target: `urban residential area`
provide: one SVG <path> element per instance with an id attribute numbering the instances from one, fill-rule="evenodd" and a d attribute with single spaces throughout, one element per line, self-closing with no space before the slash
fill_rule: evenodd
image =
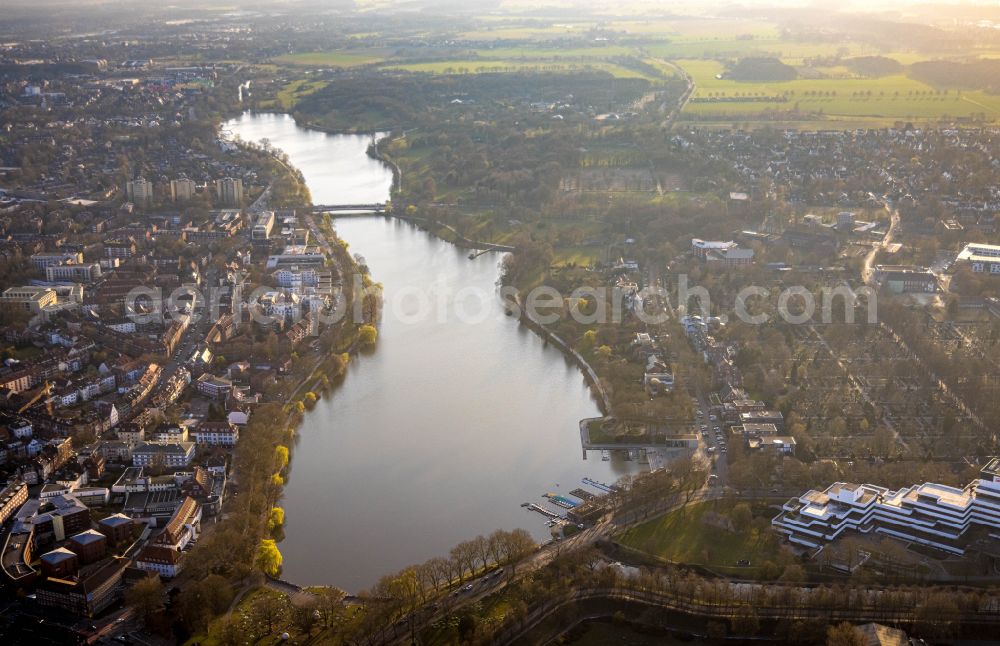
<path id="1" fill-rule="evenodd" d="M 301 644 L 388 645 L 823 644 L 834 646 L 998 643 L 1000 605 L 1000 7 L 976 0 L 821 4 L 792 1 L 478 3 L 248 0 L 234 4 L 8 0 L 0 16 L 0 638 L 3 644 Z"/>

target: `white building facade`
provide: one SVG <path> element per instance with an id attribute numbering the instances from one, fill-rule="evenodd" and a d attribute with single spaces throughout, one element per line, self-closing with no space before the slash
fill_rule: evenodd
<path id="1" fill-rule="evenodd" d="M 875 532 L 959 555 L 964 554 L 963 534 L 973 523 L 1000 530 L 1000 458 L 993 458 L 981 472 L 981 477 L 961 489 L 929 482 L 893 491 L 871 484 L 835 483 L 823 491 L 813 490 L 784 504 L 782 512 L 772 519 L 772 526 L 794 543 L 811 548 L 820 548 L 849 530 L 865 533 Z"/>

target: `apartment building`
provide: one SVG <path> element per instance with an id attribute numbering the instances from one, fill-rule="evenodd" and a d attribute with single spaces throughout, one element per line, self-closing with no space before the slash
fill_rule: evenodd
<path id="1" fill-rule="evenodd" d="M 30 258 L 31 264 L 35 269 L 40 271 L 45 269 L 51 265 L 56 265 L 64 263 L 83 263 L 83 254 L 78 252 L 66 253 L 61 252 L 59 253 L 41 253 L 33 254 Z"/>
<path id="2" fill-rule="evenodd" d="M 204 422 L 195 430 L 196 443 L 213 446 L 221 446 L 229 448 L 234 447 L 238 441 L 239 437 L 239 429 L 236 425 L 229 422 Z"/>
<path id="3" fill-rule="evenodd" d="M 241 206 L 244 196 L 244 189 L 242 180 L 238 178 L 223 178 L 216 181 L 216 190 L 219 200 L 223 205 L 237 207 Z"/>
<path id="4" fill-rule="evenodd" d="M 71 263 L 50 265 L 45 267 L 46 280 L 51 282 L 68 281 L 89 283 L 101 278 L 102 274 L 101 266 L 97 263 L 72 264 Z"/>
<path id="5" fill-rule="evenodd" d="M 195 182 L 188 178 L 183 177 L 170 181 L 170 186 L 171 200 L 174 202 L 190 200 L 195 194 L 196 190 Z"/>
<path id="6" fill-rule="evenodd" d="M 258 214 L 252 229 L 251 234 L 252 239 L 257 240 L 265 240 L 269 239 L 274 228 L 276 220 L 274 211 L 263 211 Z"/>
<path id="7" fill-rule="evenodd" d="M 153 197 L 153 184 L 142 177 L 140 177 L 126 183 L 126 192 L 128 200 L 132 203 L 138 206 L 148 206 L 152 203 Z"/>
<path id="8" fill-rule="evenodd" d="M 165 467 L 185 467 L 189 465 L 194 457 L 195 449 L 194 443 L 188 442 L 142 442 L 132 450 L 132 460 L 133 466 L 144 466 L 161 465 Z"/>
<path id="9" fill-rule="evenodd" d="M 0 493 L 0 524 L 4 523 L 27 501 L 28 495 L 28 486 L 22 481 L 18 480 L 13 482 L 5 487 Z"/>
<path id="10" fill-rule="evenodd" d="M 109 258 L 130 258 L 136 255 L 137 247 L 134 240 L 128 238 L 123 239 L 113 239 L 105 241 L 104 245 L 105 255 Z"/>
<path id="11" fill-rule="evenodd" d="M 196 382 L 196 388 L 198 392 L 206 397 L 217 400 L 223 400 L 227 398 L 233 389 L 232 381 L 224 377 L 218 377 L 209 373 L 205 373 L 200 376 Z"/>

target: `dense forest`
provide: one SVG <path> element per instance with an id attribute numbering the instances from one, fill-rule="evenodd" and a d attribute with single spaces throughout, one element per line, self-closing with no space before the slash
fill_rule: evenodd
<path id="1" fill-rule="evenodd" d="M 937 87 L 945 88 L 980 89 L 995 93 L 1000 91 L 1000 60 L 985 59 L 966 63 L 947 61 L 928 61 L 915 63 L 909 67 L 909 75 L 913 78 Z"/>
<path id="2" fill-rule="evenodd" d="M 569 73 L 491 73 L 434 75 L 374 72 L 338 76 L 335 83 L 303 99 L 297 106 L 297 112 L 309 122 L 321 118 L 331 124 L 338 122 L 392 128 L 408 128 L 427 124 L 426 113 L 439 109 L 463 109 L 481 118 L 492 109 L 509 104 L 572 102 L 578 105 L 586 105 L 597 111 L 610 111 L 639 99 L 651 86 L 648 80 L 637 78 L 616 78 L 607 72 L 583 70 Z"/>
<path id="3" fill-rule="evenodd" d="M 901 73 L 904 70 L 903 65 L 894 59 L 882 56 L 864 56 L 846 59 L 842 62 L 854 72 L 863 76 L 875 78 Z"/>
<path id="4" fill-rule="evenodd" d="M 786 81 L 795 79 L 797 75 L 796 69 L 775 58 L 765 57 L 748 57 L 740 60 L 727 72 L 727 77 L 740 81 Z"/>

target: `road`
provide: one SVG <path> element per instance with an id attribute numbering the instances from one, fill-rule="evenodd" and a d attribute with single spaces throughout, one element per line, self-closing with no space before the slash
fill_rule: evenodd
<path id="1" fill-rule="evenodd" d="M 887 248 L 892 242 L 897 232 L 900 220 L 899 211 L 886 202 L 884 206 L 890 213 L 890 227 L 881 242 L 873 245 L 871 251 L 867 254 L 862 268 L 861 275 L 862 282 L 873 287 L 877 287 L 874 283 L 874 262 L 879 251 Z"/>
<path id="2" fill-rule="evenodd" d="M 158 394 L 183 365 L 203 340 L 210 328 L 215 322 L 210 320 L 208 315 L 211 311 L 211 306 L 207 299 L 211 299 L 211 294 L 199 294 L 200 304 L 196 303 L 192 316 L 193 323 L 186 329 L 172 356 L 168 357 L 162 368 L 161 377 L 151 396 Z M 217 273 L 215 269 L 208 269 L 205 274 L 203 285 L 216 285 Z"/>
<path id="3" fill-rule="evenodd" d="M 669 128 L 686 106 L 690 100 L 696 88 L 693 78 L 684 70 L 673 62 L 661 59 L 656 59 L 658 62 L 673 68 L 686 80 L 687 84 L 686 90 L 674 108 L 669 113 L 661 124 L 661 128 Z M 665 109 L 665 104 L 662 109 Z"/>
<path id="4" fill-rule="evenodd" d="M 697 413 L 695 422 L 699 427 L 699 448 L 697 454 L 718 478 L 719 487 L 725 486 L 727 479 L 727 444 L 720 420 L 712 418 L 708 399 L 703 392 L 689 383 L 688 387 L 692 389 L 692 399 Z M 646 286 L 654 295 L 642 303 L 642 309 L 652 315 L 662 314 L 668 320 L 677 320 L 677 314 L 671 302 L 662 277 L 662 271 L 656 262 L 649 262 L 646 272 Z M 646 332 L 658 341 L 669 334 L 664 324 L 646 324 Z M 676 361 L 671 356 L 671 362 L 676 365 Z"/>
<path id="5" fill-rule="evenodd" d="M 645 515 L 640 519 L 632 518 L 645 510 L 638 510 L 625 516 L 606 517 L 594 525 L 569 538 L 544 544 L 535 552 L 517 564 L 515 571 L 508 567 L 500 577 L 491 572 L 469 580 L 437 599 L 436 603 L 422 606 L 415 614 L 397 621 L 394 625 L 384 627 L 380 633 L 370 635 L 366 643 L 391 644 L 410 644 L 412 635 L 417 634 L 433 623 L 450 615 L 455 615 L 457 610 L 480 601 L 527 575 L 544 567 L 563 552 L 610 538 L 627 526 L 637 520 L 644 522 L 675 511 L 687 505 L 697 504 L 722 497 L 721 487 L 710 487 L 706 485 L 685 501 L 679 493 L 677 502 L 657 510 L 651 515 Z"/>
<path id="6" fill-rule="evenodd" d="M 318 241 L 320 245 L 323 249 L 327 256 L 333 258 L 333 250 L 329 242 L 324 234 L 320 230 L 314 219 L 313 214 L 305 214 L 303 218 L 314 239 Z"/>

